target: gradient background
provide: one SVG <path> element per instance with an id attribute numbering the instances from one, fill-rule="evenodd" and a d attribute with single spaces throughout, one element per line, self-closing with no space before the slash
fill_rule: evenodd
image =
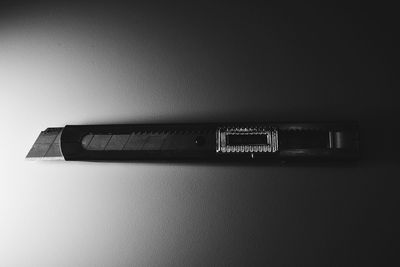
<path id="1" fill-rule="evenodd" d="M 358 5 L 341 7 L 329 6 L 240 4 L 207 2 L 193 4 L 105 3 L 96 1 L 89 4 L 56 2 L 0 4 L 0 266 L 253 266 L 322 266 L 388 265 L 392 261 L 397 261 L 399 185 L 398 96 L 394 75 L 397 22 L 394 6 Z M 355 166 L 261 166 L 229 164 L 137 163 L 33 162 L 23 159 L 41 130 L 68 124 L 159 122 L 206 122 L 257 119 L 270 120 L 315 120 L 352 119 L 360 121 L 364 159 Z"/>

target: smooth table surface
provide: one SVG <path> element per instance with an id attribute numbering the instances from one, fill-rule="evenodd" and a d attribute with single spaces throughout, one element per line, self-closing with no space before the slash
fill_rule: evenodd
<path id="1" fill-rule="evenodd" d="M 398 102 L 394 82 L 394 17 L 392 8 L 370 6 L 338 8 L 321 8 L 302 6 L 287 7 L 206 3 L 173 5 L 133 4 L 129 6 L 114 4 L 79 5 L 62 3 L 43 3 L 39 5 L 24 4 L 4 5 L 0 9 L 0 266 L 267 266 L 345 266 L 386 264 L 397 260 L 398 227 L 399 149 Z M 349 119 L 360 121 L 363 159 L 355 165 L 271 166 L 238 164 L 33 162 L 24 159 L 39 132 L 48 127 L 62 127 L 67 124 L 242 121 L 247 119 L 276 120 L 324 120 Z"/>

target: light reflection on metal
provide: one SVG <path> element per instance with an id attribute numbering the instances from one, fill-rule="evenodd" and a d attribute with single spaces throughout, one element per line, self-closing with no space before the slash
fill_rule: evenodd
<path id="1" fill-rule="evenodd" d="M 274 152 L 278 151 L 278 133 L 277 129 L 272 128 L 258 127 L 222 127 L 217 129 L 217 142 L 216 153 L 259 153 Z"/>

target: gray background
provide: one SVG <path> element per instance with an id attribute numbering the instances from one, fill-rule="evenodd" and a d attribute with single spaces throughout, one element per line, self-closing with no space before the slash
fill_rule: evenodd
<path id="1" fill-rule="evenodd" d="M 394 83 L 395 13 L 392 7 L 361 6 L 332 7 L 217 3 L 167 5 L 99 3 L 83 4 L 42 3 L 38 4 L 2 4 L 0 10 L 0 116 L 1 120 L 0 179 L 0 266 L 161 266 L 260 265 L 282 266 L 315 265 L 344 266 L 386 264 L 396 259 L 398 196 L 398 106 Z M 230 164 L 142 163 L 31 162 L 23 159 L 41 130 L 68 124 L 238 121 L 239 120 L 316 120 L 353 119 L 360 122 L 363 145 L 363 160 L 352 166 L 259 166 Z"/>

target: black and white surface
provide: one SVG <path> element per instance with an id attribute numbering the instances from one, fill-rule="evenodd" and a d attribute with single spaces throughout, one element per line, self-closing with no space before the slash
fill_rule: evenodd
<path id="1" fill-rule="evenodd" d="M 55 3 L 9 3 L 0 5 L 0 141 L 0 266 L 7 266 L 279 266 L 318 266 L 395 265 L 398 239 L 398 132 L 398 100 L 394 75 L 397 21 L 394 7 L 362 4 L 342 7 L 329 6 L 238 4 L 228 2 L 216 4 L 212 1 L 194 4 L 122 4 L 93 2 L 89 4 Z M 130 164 L 102 163 L 28 162 L 24 157 L 40 131 L 49 126 L 61 127 L 67 124 L 187 122 L 201 122 L 248 119 L 275 120 L 324 120 L 347 119 L 360 121 L 363 158 L 356 166 L 256 166 L 241 164 L 134 163 Z"/>

